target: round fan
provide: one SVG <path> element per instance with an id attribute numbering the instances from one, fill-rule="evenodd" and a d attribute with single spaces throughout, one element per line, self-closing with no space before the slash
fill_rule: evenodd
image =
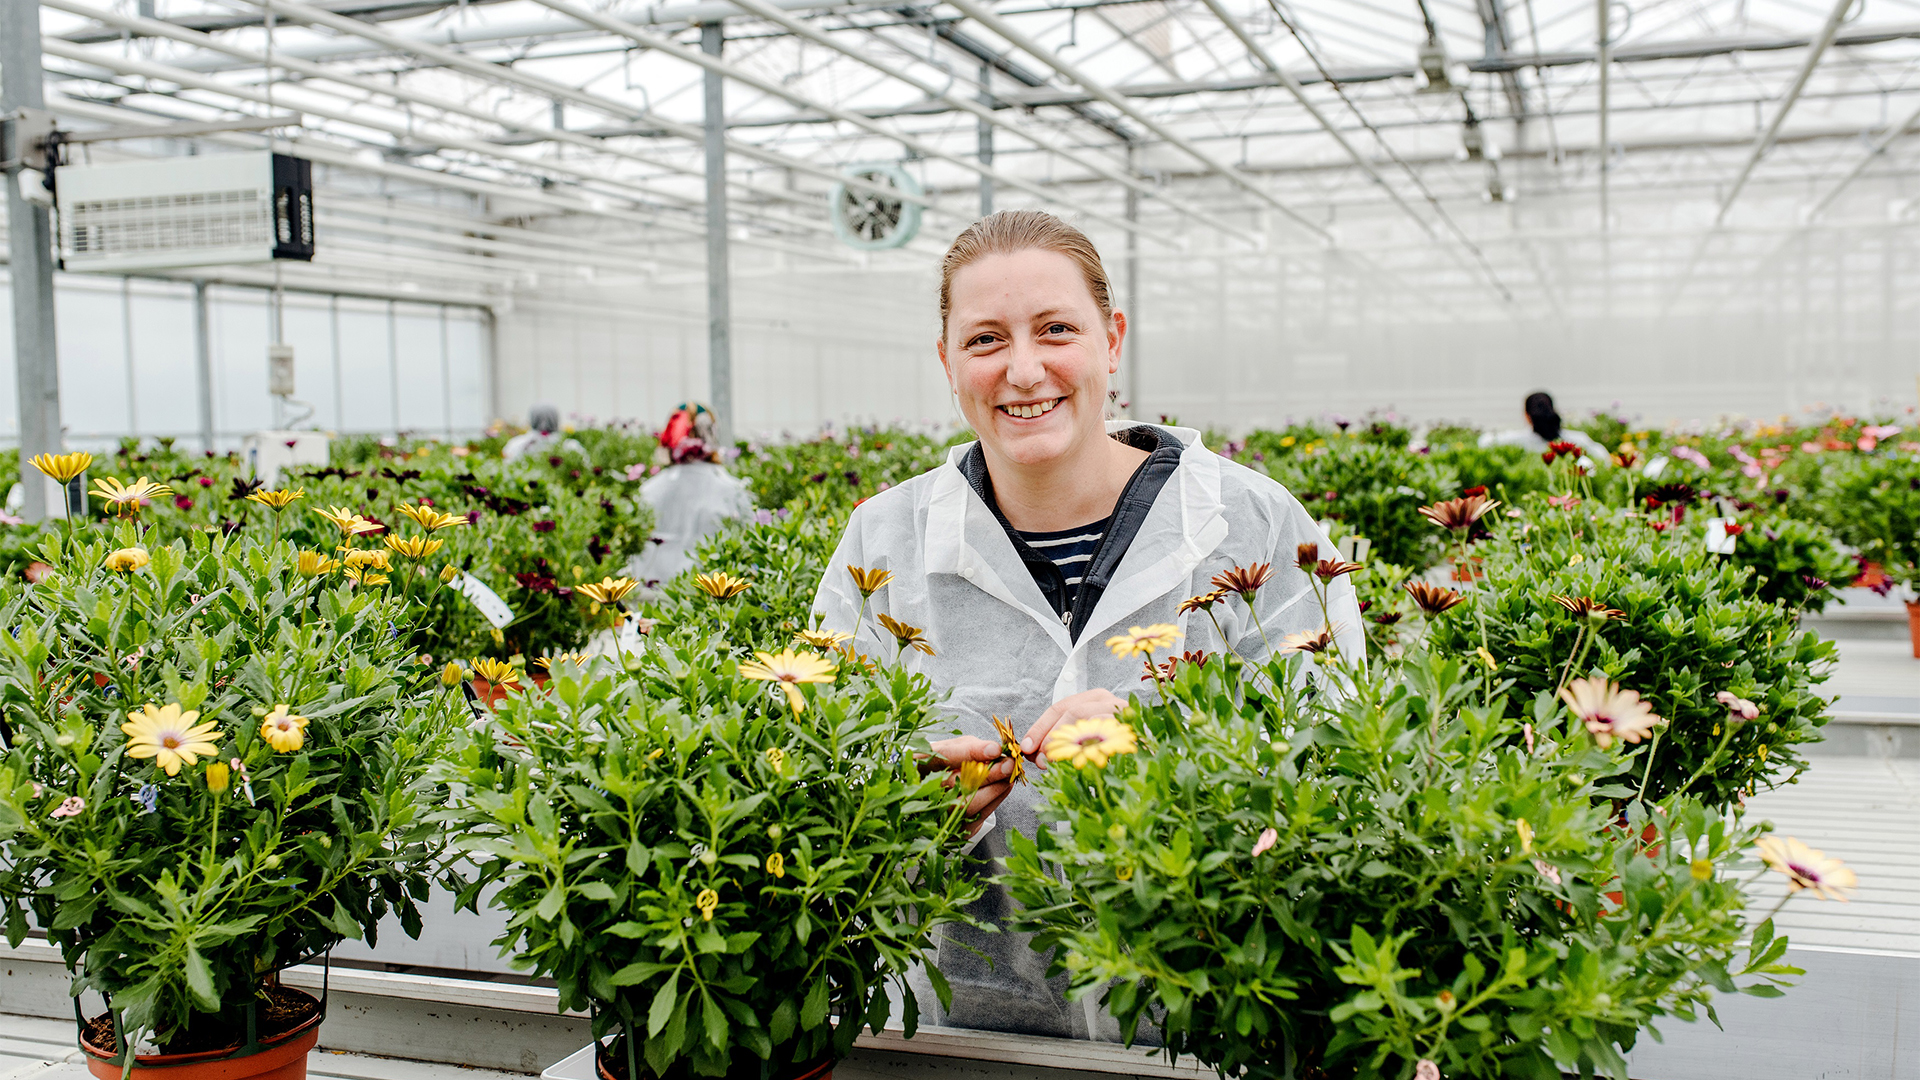
<path id="1" fill-rule="evenodd" d="M 841 183 L 835 186 L 830 202 L 834 231 L 843 243 L 860 250 L 882 250 L 900 247 L 914 238 L 920 226 L 923 206 L 917 201 L 924 189 L 898 164 L 871 164 L 847 167 L 844 171 L 848 177 L 901 192 L 905 197 L 895 197 Z"/>

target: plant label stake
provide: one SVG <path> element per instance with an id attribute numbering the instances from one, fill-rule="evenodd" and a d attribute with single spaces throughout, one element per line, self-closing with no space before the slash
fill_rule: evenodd
<path id="1" fill-rule="evenodd" d="M 510 606 L 496 593 L 484 583 L 470 573 L 463 572 L 450 584 L 454 589 L 467 597 L 487 621 L 496 629 L 503 628 L 514 620 L 515 615 Z"/>

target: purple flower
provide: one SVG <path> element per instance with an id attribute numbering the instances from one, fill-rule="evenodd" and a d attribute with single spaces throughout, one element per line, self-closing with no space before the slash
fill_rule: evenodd
<path id="1" fill-rule="evenodd" d="M 141 815 L 149 815 L 156 812 L 158 788 L 155 784 L 149 783 L 142 786 L 137 793 L 129 797 L 132 802 L 141 807 Z"/>
<path id="2" fill-rule="evenodd" d="M 765 526 L 773 524 L 775 520 L 773 513 L 764 509 L 754 511 L 753 520 L 755 524 Z"/>

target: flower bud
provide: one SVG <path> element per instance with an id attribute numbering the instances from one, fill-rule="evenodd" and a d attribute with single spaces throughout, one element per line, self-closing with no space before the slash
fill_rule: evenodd
<path id="1" fill-rule="evenodd" d="M 281 857 L 276 854 L 271 854 L 262 860 L 262 865 L 265 869 L 272 870 L 278 868 L 281 863 Z"/>
<path id="2" fill-rule="evenodd" d="M 778 841 L 782 836 L 784 831 L 782 824 L 776 822 L 768 826 L 766 831 L 769 839 Z"/>
<path id="3" fill-rule="evenodd" d="M 65 747 L 69 747 L 73 745 L 75 741 L 74 735 L 64 733 L 57 736 L 55 741 L 58 746 Z"/>
<path id="4" fill-rule="evenodd" d="M 710 848 L 706 848 L 701 851 L 698 856 L 698 861 L 704 866 L 709 868 L 713 866 L 717 863 L 717 854 Z"/>
<path id="5" fill-rule="evenodd" d="M 1454 995 L 1448 990 L 1441 990 L 1436 996 L 1436 1005 L 1442 1013 L 1451 1013 L 1455 1008 L 1457 1003 Z"/>
<path id="6" fill-rule="evenodd" d="M 267 716 L 269 710 L 263 705 L 256 704 L 251 709 L 252 715 L 256 718 L 263 718 Z"/>
<path id="7" fill-rule="evenodd" d="M 440 681 L 443 686 L 450 687 L 459 685 L 465 679 L 465 672 L 458 663 L 449 662 L 442 670 L 440 674 Z"/>
<path id="8" fill-rule="evenodd" d="M 230 769 L 228 765 L 222 762 L 214 762 L 207 765 L 205 773 L 208 790 L 214 793 L 224 793 L 230 786 Z"/>

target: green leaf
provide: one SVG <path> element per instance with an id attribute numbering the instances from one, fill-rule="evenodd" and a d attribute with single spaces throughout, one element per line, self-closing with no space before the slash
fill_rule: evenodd
<path id="1" fill-rule="evenodd" d="M 650 1037 L 659 1035 L 666 1026 L 678 998 L 678 970 L 657 992 L 649 1009 L 647 1030 Z"/>
<path id="2" fill-rule="evenodd" d="M 201 1009 L 212 1012 L 219 1009 L 220 1001 L 214 985 L 210 966 L 194 945 L 189 943 L 187 947 L 184 969 L 189 989 Z"/>
<path id="3" fill-rule="evenodd" d="M 826 1019 L 829 1005 L 828 984 L 826 978 L 817 978 L 809 989 L 800 1016 L 801 1030 L 808 1031 L 818 1028 Z"/>

